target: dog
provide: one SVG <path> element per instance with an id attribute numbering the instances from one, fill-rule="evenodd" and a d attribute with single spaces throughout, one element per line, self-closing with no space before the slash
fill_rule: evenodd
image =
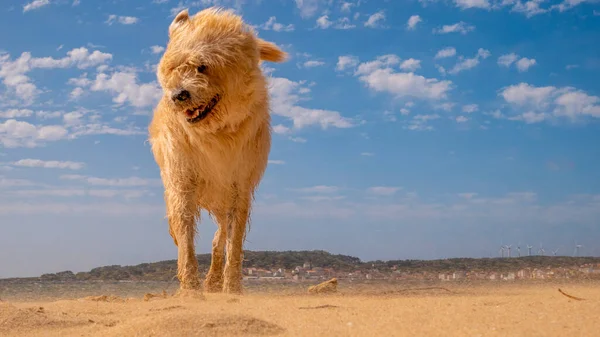
<path id="1" fill-rule="evenodd" d="M 157 67 L 157 78 L 164 93 L 156 107 L 149 128 L 149 140 L 154 158 L 160 169 L 170 233 L 178 249 L 178 275 L 181 291 L 202 289 L 195 252 L 194 239 L 201 209 L 207 210 L 218 226 L 212 245 L 212 261 L 203 286 L 207 292 L 241 293 L 243 246 L 255 191 L 266 169 L 271 145 L 271 130 L 267 81 L 260 67 L 263 61 L 284 62 L 288 55 L 274 44 L 258 37 L 254 30 L 232 11 L 211 7 L 190 16 L 187 9 L 177 13 L 168 30 L 169 39 L 164 53 Z"/>

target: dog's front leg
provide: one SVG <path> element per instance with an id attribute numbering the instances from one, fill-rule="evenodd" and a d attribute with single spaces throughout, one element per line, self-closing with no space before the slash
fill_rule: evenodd
<path id="1" fill-rule="evenodd" d="M 177 275 L 180 282 L 180 290 L 201 290 L 201 285 L 198 268 L 198 263 L 195 254 L 194 239 L 196 232 L 196 220 L 199 215 L 198 206 L 196 201 L 195 194 L 190 191 L 191 187 L 187 186 L 181 188 L 169 185 L 167 180 L 165 195 L 165 199 L 167 208 L 167 215 L 171 232 L 175 240 L 178 247 L 178 266 Z"/>
<path id="2" fill-rule="evenodd" d="M 242 293 L 242 272 L 243 250 L 243 242 L 245 237 L 246 227 L 249 218 L 251 197 L 249 193 L 245 193 L 240 191 L 236 191 L 231 214 L 232 215 L 230 225 L 227 231 L 226 247 L 227 253 L 224 271 L 224 278 L 223 291 L 226 293 Z"/>
<path id="3" fill-rule="evenodd" d="M 215 234 L 212 244 L 212 255 L 210 268 L 204 283 L 204 289 L 209 292 L 221 292 L 223 285 L 223 276 L 225 252 L 225 248 L 227 228 L 230 226 L 230 217 L 228 212 L 218 211 L 214 214 L 214 219 L 217 224 L 218 228 Z"/>

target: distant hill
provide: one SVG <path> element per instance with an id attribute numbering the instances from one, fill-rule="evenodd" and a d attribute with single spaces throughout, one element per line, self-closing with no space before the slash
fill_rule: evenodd
<path id="1" fill-rule="evenodd" d="M 268 269 L 283 268 L 289 270 L 308 262 L 313 267 L 331 268 L 337 271 L 349 272 L 359 270 L 365 271 L 375 268 L 382 272 L 388 272 L 393 267 L 400 271 L 411 272 L 426 272 L 437 273 L 457 271 L 495 271 L 499 272 L 514 271 L 525 268 L 565 267 L 570 268 L 586 264 L 600 264 L 600 258 L 590 257 L 537 256 L 514 258 L 459 258 L 435 260 L 407 260 L 373 261 L 364 262 L 356 257 L 344 255 L 336 255 L 323 251 L 245 251 L 244 260 L 244 268 L 252 267 Z M 175 259 L 151 263 L 145 263 L 133 266 L 126 266 L 114 265 L 95 268 L 87 272 L 74 273 L 70 271 L 66 271 L 54 274 L 44 274 L 39 279 L 46 280 L 137 280 L 169 281 L 175 276 L 177 264 Z M 206 272 L 210 264 L 211 254 L 201 254 L 197 256 L 201 272 Z"/>

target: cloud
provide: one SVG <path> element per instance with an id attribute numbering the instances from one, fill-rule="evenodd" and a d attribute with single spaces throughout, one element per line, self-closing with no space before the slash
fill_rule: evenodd
<path id="1" fill-rule="evenodd" d="M 407 29 L 410 30 L 415 30 L 418 23 L 422 22 L 422 20 L 420 16 L 418 15 L 413 15 L 408 19 L 407 24 Z"/>
<path id="2" fill-rule="evenodd" d="M 50 4 L 50 1 L 48 0 L 35 0 L 31 2 L 26 4 L 23 8 L 23 12 L 27 12 L 33 10 L 35 10 L 48 5 Z"/>
<path id="3" fill-rule="evenodd" d="M 421 67 L 420 62 L 422 61 L 411 58 L 410 59 L 404 60 L 400 65 L 400 69 L 407 71 L 413 72 Z"/>
<path id="4" fill-rule="evenodd" d="M 272 113 L 290 119 L 293 124 L 293 129 L 298 130 L 309 126 L 318 125 L 324 130 L 331 127 L 338 128 L 349 128 L 355 126 L 355 121 L 344 117 L 337 111 L 307 108 L 297 105 L 303 100 L 307 99 L 305 95 L 310 93 L 310 88 L 304 86 L 304 82 L 296 82 L 285 78 L 271 77 L 269 80 L 269 89 L 271 96 Z"/>
<path id="5" fill-rule="evenodd" d="M 2 79 L 4 85 L 15 93 L 17 97 L 24 101 L 25 104 L 31 104 L 40 91 L 37 88 L 26 74 L 35 69 L 50 69 L 75 67 L 82 69 L 103 65 L 112 59 L 112 55 L 108 53 L 104 53 L 96 50 L 90 53 L 88 49 L 84 47 L 80 47 L 67 52 L 67 56 L 57 59 L 50 57 L 35 58 L 28 52 L 24 52 L 15 60 L 11 62 L 9 54 L 0 55 L 0 79 Z"/>
<path id="6" fill-rule="evenodd" d="M 33 111 L 28 109 L 8 109 L 10 110 L 0 111 L 0 118 L 9 119 L 17 118 L 30 117 L 33 113 Z"/>
<path id="7" fill-rule="evenodd" d="M 516 65 L 519 72 L 523 72 L 527 71 L 530 67 L 536 64 L 536 60 L 535 59 L 521 58 L 520 60 L 516 62 Z"/>
<path id="8" fill-rule="evenodd" d="M 536 87 L 523 82 L 516 85 L 509 86 L 505 88 L 499 93 L 504 99 L 508 103 L 518 110 L 525 110 L 515 117 L 509 117 L 506 119 L 519 120 L 531 123 L 535 123 L 554 118 L 566 118 L 570 120 L 576 120 L 587 117 L 596 118 L 600 118 L 600 97 L 589 95 L 585 92 L 572 87 L 557 88 L 552 86 L 542 87 Z M 503 118 L 502 114 L 497 114 L 497 118 Z"/>
<path id="9" fill-rule="evenodd" d="M 155 45 L 150 47 L 152 54 L 158 54 L 162 53 L 165 49 L 163 46 Z"/>
<path id="10" fill-rule="evenodd" d="M 535 15 L 547 12 L 547 9 L 540 8 L 540 4 L 546 0 L 534 0 L 523 2 L 519 0 L 506 0 L 502 3 L 513 4 L 514 2 L 514 5 L 511 10 L 511 11 L 524 14 L 528 18 L 535 16 Z"/>
<path id="11" fill-rule="evenodd" d="M 339 191 L 339 187 L 336 186 L 319 185 L 315 186 L 295 189 L 293 190 L 299 192 L 304 193 L 311 193 L 326 194 L 335 193 Z"/>
<path id="12" fill-rule="evenodd" d="M 117 71 L 110 74 L 102 73 L 98 73 L 95 79 L 79 84 L 88 84 L 90 91 L 107 92 L 113 94 L 113 102 L 121 106 L 127 102 L 132 106 L 140 108 L 145 107 L 152 107 L 156 105 L 162 95 L 162 90 L 156 81 L 145 83 L 139 83 L 136 75 L 133 71 Z"/>
<path id="13" fill-rule="evenodd" d="M 300 14 L 302 18 L 309 18 L 315 15 L 319 8 L 319 4 L 320 0 L 295 0 L 296 5 L 299 10 L 300 10 Z"/>
<path id="14" fill-rule="evenodd" d="M 80 162 L 64 161 L 47 161 L 36 159 L 22 159 L 12 163 L 12 165 L 17 166 L 23 167 L 50 168 L 64 169 L 77 170 L 81 169 L 86 165 Z"/>
<path id="15" fill-rule="evenodd" d="M 295 25 L 291 24 L 286 25 L 279 23 L 276 22 L 276 18 L 275 16 L 271 16 L 266 22 L 258 26 L 262 29 L 265 30 L 272 30 L 278 32 L 287 32 L 294 31 L 294 26 Z"/>
<path id="16" fill-rule="evenodd" d="M 364 23 L 364 27 L 375 28 L 381 27 L 381 22 L 385 21 L 386 17 L 384 11 L 380 11 L 371 15 L 370 15 L 366 22 Z"/>
<path id="17" fill-rule="evenodd" d="M 375 156 L 375 154 L 370 152 L 361 152 L 360 154 L 361 156 L 365 156 L 370 157 Z"/>
<path id="18" fill-rule="evenodd" d="M 468 121 L 470 119 L 468 118 L 463 116 L 459 116 L 455 118 L 455 119 L 457 123 L 464 123 Z"/>
<path id="19" fill-rule="evenodd" d="M 412 131 L 431 131 L 435 128 L 428 123 L 431 121 L 436 120 L 442 118 L 437 114 L 431 114 L 427 115 L 421 114 L 413 116 L 413 117 L 407 124 L 404 128 Z"/>
<path id="20" fill-rule="evenodd" d="M 281 160 L 268 160 L 268 164 L 277 165 L 284 165 L 285 163 L 285 161 Z"/>
<path id="21" fill-rule="evenodd" d="M 437 59 L 452 57 L 456 55 L 456 49 L 453 47 L 446 47 L 446 48 L 439 50 L 436 54 L 434 58 Z"/>
<path id="22" fill-rule="evenodd" d="M 102 178 L 80 175 L 61 175 L 60 179 L 64 180 L 85 182 L 90 185 L 99 186 L 126 187 L 154 186 L 162 186 L 162 183 L 160 179 L 147 179 L 138 177 L 118 178 L 111 179 L 107 178 Z"/>
<path id="23" fill-rule="evenodd" d="M 34 125 L 24 121 L 18 121 L 14 119 L 10 119 L 0 124 L 0 144 L 7 148 L 26 147 L 35 147 L 47 142 L 56 141 L 66 138 L 68 134 L 67 128 L 59 125 L 46 125 L 42 126 Z"/>
<path id="24" fill-rule="evenodd" d="M 139 18 L 130 16 L 119 16 L 112 14 L 111 14 L 105 22 L 106 24 L 111 25 L 116 22 L 117 22 L 124 25 L 130 25 L 135 24 L 139 22 Z"/>
<path id="25" fill-rule="evenodd" d="M 325 63 L 321 61 L 311 60 L 304 62 L 303 65 L 304 68 L 311 68 L 316 67 L 323 66 Z"/>
<path id="26" fill-rule="evenodd" d="M 476 104 L 468 104 L 470 105 L 465 105 L 462 107 L 462 111 L 468 113 L 472 113 L 477 111 L 478 109 L 478 105 Z"/>
<path id="27" fill-rule="evenodd" d="M 365 84 L 371 89 L 380 92 L 386 92 L 398 97 L 413 97 L 417 98 L 438 100 L 446 97 L 448 91 L 452 89 L 452 81 L 443 81 L 433 78 L 427 78 L 413 73 L 395 72 L 391 67 L 400 63 L 400 58 L 395 55 L 388 54 L 378 57 L 373 61 L 363 63 L 359 65 L 355 73 L 359 80 Z"/>
<path id="28" fill-rule="evenodd" d="M 355 25 L 351 24 L 349 19 L 345 17 L 337 19 L 336 21 L 330 21 L 328 15 L 323 15 L 316 20 L 316 26 L 317 28 L 326 29 L 330 27 L 332 27 L 335 29 L 350 29 L 355 28 Z"/>
<path id="29" fill-rule="evenodd" d="M 518 55 L 514 53 L 509 53 L 511 54 L 506 54 L 499 57 L 497 63 L 501 66 L 508 67 L 514 62 L 518 59 Z"/>
<path id="30" fill-rule="evenodd" d="M 376 187 L 371 187 L 367 189 L 367 193 L 372 195 L 385 196 L 390 196 L 395 194 L 402 188 L 400 187 L 380 186 L 374 186 Z"/>
<path id="31" fill-rule="evenodd" d="M 481 59 L 485 59 L 492 54 L 487 50 L 480 47 L 477 53 L 473 58 L 464 59 L 461 55 L 458 63 L 450 70 L 447 72 L 451 74 L 456 74 L 462 71 L 474 68 L 478 65 Z"/>
<path id="32" fill-rule="evenodd" d="M 471 31 L 475 30 L 475 26 L 470 25 L 462 21 L 459 22 L 451 25 L 444 25 L 440 28 L 432 30 L 435 33 L 441 34 L 454 33 L 466 34 Z"/>
<path id="33" fill-rule="evenodd" d="M 336 65 L 336 69 L 337 71 L 341 71 L 345 70 L 349 68 L 354 68 L 358 65 L 359 61 L 358 57 L 350 55 L 344 55 L 338 57 L 338 61 Z"/>
<path id="34" fill-rule="evenodd" d="M 519 72 L 524 72 L 528 70 L 532 66 L 536 64 L 536 59 L 531 59 L 524 57 L 519 60 L 519 55 L 513 53 L 509 53 L 511 54 L 506 54 L 499 57 L 497 63 L 501 66 L 505 67 L 509 67 L 514 63 L 517 68 Z"/>
<path id="35" fill-rule="evenodd" d="M 486 9 L 490 9 L 490 4 L 488 0 L 454 0 L 455 3 L 457 7 L 464 9 L 475 8 Z"/>

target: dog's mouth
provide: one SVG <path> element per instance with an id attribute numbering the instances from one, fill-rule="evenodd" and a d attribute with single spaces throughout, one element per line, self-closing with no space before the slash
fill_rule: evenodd
<path id="1" fill-rule="evenodd" d="M 187 120 L 190 123 L 195 123 L 200 121 L 204 119 L 213 109 L 217 105 L 220 100 L 220 94 L 216 94 L 207 104 L 201 105 L 195 108 L 186 110 Z"/>

